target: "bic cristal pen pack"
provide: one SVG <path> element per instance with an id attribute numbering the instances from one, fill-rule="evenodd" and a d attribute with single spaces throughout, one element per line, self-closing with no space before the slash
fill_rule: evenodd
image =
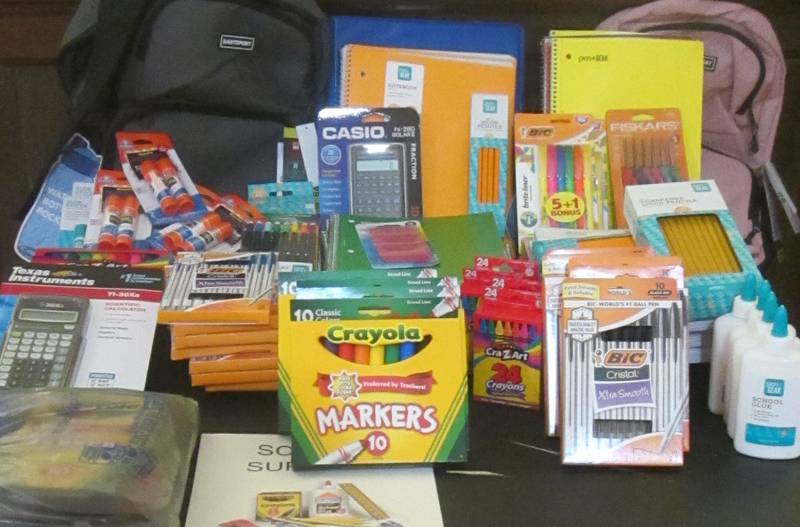
<path id="1" fill-rule="evenodd" d="M 279 301 L 280 324 L 279 345 L 281 384 L 287 383 L 290 404 L 294 468 L 305 468 L 315 465 L 408 464 L 467 460 L 467 365 L 464 354 L 465 347 L 464 318 L 457 297 L 376 298 L 302 299 L 283 294 Z"/>
<path id="2" fill-rule="evenodd" d="M 563 313 L 563 346 L 561 352 L 561 417 L 562 461 L 567 464 L 641 465 L 667 466 L 682 465 L 688 427 L 687 410 L 688 406 L 687 321 L 684 297 L 677 281 L 671 278 L 639 278 L 632 275 L 612 278 L 567 278 L 562 285 Z"/>

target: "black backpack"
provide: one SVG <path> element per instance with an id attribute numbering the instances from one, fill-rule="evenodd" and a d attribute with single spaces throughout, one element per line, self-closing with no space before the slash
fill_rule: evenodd
<path id="1" fill-rule="evenodd" d="M 114 135 L 117 130 L 153 130 L 168 132 L 194 181 L 220 193 L 234 192 L 246 196 L 247 183 L 275 181 L 276 144 L 282 137 L 284 127 L 313 121 L 327 81 L 329 42 L 327 19 L 313 0 L 83 0 L 67 31 L 59 60 L 59 74 L 71 100 L 70 131 L 83 133 L 104 157 L 104 167 L 119 167 Z"/>

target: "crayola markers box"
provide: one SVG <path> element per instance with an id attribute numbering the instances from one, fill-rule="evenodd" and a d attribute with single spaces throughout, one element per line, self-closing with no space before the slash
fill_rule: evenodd
<path id="1" fill-rule="evenodd" d="M 467 366 L 463 311 L 459 308 L 440 309 L 442 298 L 391 298 L 299 300 L 284 294 L 279 301 L 280 318 L 279 353 L 283 369 L 281 383 L 286 382 L 290 402 L 294 468 L 334 465 L 405 464 L 440 462 L 464 462 L 467 458 L 468 438 Z"/>

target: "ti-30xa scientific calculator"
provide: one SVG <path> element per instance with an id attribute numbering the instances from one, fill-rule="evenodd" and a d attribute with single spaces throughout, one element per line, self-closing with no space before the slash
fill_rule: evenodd
<path id="1" fill-rule="evenodd" d="M 350 210 L 352 214 L 393 217 L 407 217 L 405 150 L 405 145 L 398 143 L 386 144 L 357 144 L 349 146 L 350 180 Z"/>
<path id="2" fill-rule="evenodd" d="M 69 380 L 81 347 L 83 326 L 87 315 L 89 304 L 89 299 L 59 296 L 22 295 L 18 297 L 12 320 L 7 331 L 0 357 L 0 388 L 65 387 Z"/>

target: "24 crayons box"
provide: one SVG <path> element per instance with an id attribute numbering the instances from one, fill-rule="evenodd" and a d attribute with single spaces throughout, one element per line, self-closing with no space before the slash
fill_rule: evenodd
<path id="1" fill-rule="evenodd" d="M 392 298 L 300 299 L 283 294 L 278 302 L 281 321 L 279 332 L 280 382 L 285 383 L 290 401 L 293 465 L 297 468 L 328 465 L 400 464 L 465 461 L 467 456 L 467 369 L 463 311 L 451 299 L 438 297 Z"/>
<path id="2" fill-rule="evenodd" d="M 470 329 L 473 376 L 473 397 L 477 400 L 538 410 L 541 401 L 542 355 L 541 351 L 542 333 L 541 285 L 538 273 L 538 265 L 534 262 L 493 257 L 477 256 L 473 268 L 464 269 L 464 278 L 461 289 L 463 301 L 470 314 Z"/>

